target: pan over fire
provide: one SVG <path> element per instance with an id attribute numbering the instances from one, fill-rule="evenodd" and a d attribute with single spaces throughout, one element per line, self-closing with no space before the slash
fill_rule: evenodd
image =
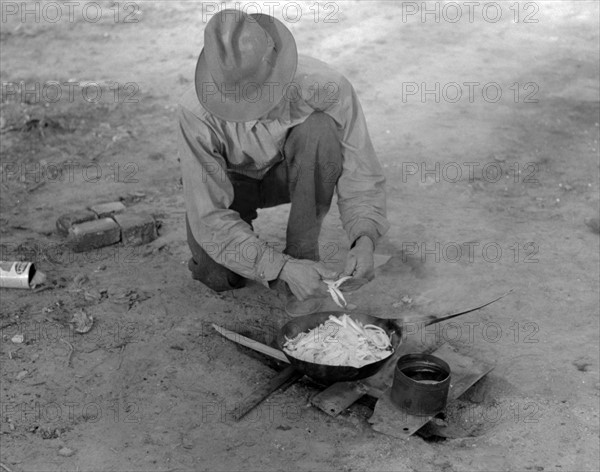
<path id="1" fill-rule="evenodd" d="M 325 365 L 338 366 L 349 366 L 358 368 L 387 358 L 393 353 L 393 349 L 390 337 L 384 329 L 374 324 L 364 324 L 358 320 L 354 320 L 345 313 L 338 317 L 332 315 L 324 322 L 309 331 L 299 333 L 293 338 L 285 337 L 286 341 L 283 346 L 284 353 L 303 361 Z"/>

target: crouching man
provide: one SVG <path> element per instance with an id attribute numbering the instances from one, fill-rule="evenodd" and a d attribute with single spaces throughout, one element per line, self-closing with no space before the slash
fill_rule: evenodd
<path id="1" fill-rule="evenodd" d="M 204 46 L 197 63 L 194 88 L 182 98 L 179 116 L 179 147 L 187 215 L 187 236 L 192 255 L 189 265 L 193 277 L 218 292 L 242 287 L 247 279 L 255 280 L 267 287 L 282 286 L 289 296 L 286 311 L 293 316 L 318 311 L 327 287 L 321 280 L 341 276 L 319 262 L 319 232 L 336 190 L 342 223 L 351 244 L 343 274 L 366 280 L 373 279 L 373 254 L 376 243 L 389 227 L 385 211 L 384 177 L 372 145 L 358 97 L 348 80 L 321 61 L 298 54 L 292 33 L 279 20 L 264 14 L 249 15 L 237 10 L 223 10 L 211 18 L 204 31 Z M 271 207 L 291 202 L 284 252 L 278 251 L 257 236 L 252 225 L 258 209 Z"/>

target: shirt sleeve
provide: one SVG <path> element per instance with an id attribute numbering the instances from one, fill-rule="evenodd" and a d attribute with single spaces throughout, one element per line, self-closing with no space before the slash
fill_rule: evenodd
<path id="1" fill-rule="evenodd" d="M 352 246 L 360 236 L 368 236 L 375 244 L 380 237 L 386 233 L 390 226 L 386 216 L 386 199 L 384 187 L 385 179 L 370 138 L 362 108 L 354 88 L 346 78 L 338 74 L 333 81 L 325 83 L 318 94 L 314 93 L 308 102 L 310 106 L 331 116 L 341 128 L 343 153 L 343 169 L 337 185 L 338 204 L 342 223 Z M 321 99 L 315 101 L 317 94 Z"/>
<path id="2" fill-rule="evenodd" d="M 234 195 L 233 187 L 227 174 L 227 165 L 223 153 L 223 146 L 210 126 L 182 105 L 179 110 L 179 145 L 186 210 L 192 234 L 199 244 L 213 260 L 244 277 L 255 280 L 268 287 L 268 282 L 277 278 L 287 259 L 283 254 L 259 239 L 248 224 L 242 220 L 237 212 L 229 209 L 233 201 Z"/>

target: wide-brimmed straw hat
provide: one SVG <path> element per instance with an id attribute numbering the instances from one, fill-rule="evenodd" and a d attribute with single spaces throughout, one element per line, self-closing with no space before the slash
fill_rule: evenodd
<path id="1" fill-rule="evenodd" d="M 280 21 L 266 14 L 247 14 L 239 10 L 225 9 L 214 15 L 207 24 L 204 33 L 204 47 L 198 59 L 195 75 L 196 92 L 201 104 L 207 111 L 224 120 L 238 122 L 255 120 L 266 114 L 281 101 L 295 74 L 297 63 L 297 50 L 294 38 L 288 28 Z"/>

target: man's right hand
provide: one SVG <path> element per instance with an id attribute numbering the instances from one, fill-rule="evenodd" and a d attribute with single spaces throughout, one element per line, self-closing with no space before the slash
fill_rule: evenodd
<path id="1" fill-rule="evenodd" d="M 326 285 L 321 281 L 324 279 L 337 279 L 338 272 L 328 269 L 321 263 L 308 260 L 293 259 L 289 259 L 282 268 L 279 278 L 287 283 L 291 290 L 298 300 L 302 301 L 306 299 L 325 295 L 326 291 Z"/>

